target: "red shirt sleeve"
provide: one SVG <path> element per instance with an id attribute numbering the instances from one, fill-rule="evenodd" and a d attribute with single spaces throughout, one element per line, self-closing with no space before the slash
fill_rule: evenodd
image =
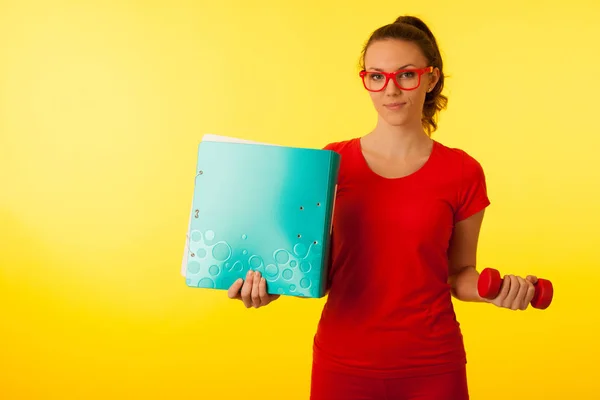
<path id="1" fill-rule="evenodd" d="M 464 153 L 460 187 L 458 198 L 458 202 L 454 216 L 455 223 L 463 220 L 473 215 L 487 207 L 490 203 L 488 195 L 485 174 L 483 169 L 480 163 L 468 154 Z"/>

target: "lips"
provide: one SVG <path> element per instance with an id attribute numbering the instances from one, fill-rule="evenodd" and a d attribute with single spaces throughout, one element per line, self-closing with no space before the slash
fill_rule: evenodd
<path id="1" fill-rule="evenodd" d="M 384 104 L 385 107 L 391 110 L 396 110 L 401 108 L 407 104 L 404 102 L 394 102 L 396 103 L 392 103 Z"/>

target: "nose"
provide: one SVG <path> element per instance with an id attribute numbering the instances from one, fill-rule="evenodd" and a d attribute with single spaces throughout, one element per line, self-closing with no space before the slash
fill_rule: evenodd
<path id="1" fill-rule="evenodd" d="M 387 86 L 385 89 L 385 94 L 389 96 L 394 96 L 398 95 L 402 93 L 402 90 L 397 87 L 395 81 L 394 83 L 394 78 L 390 78 L 388 82 Z"/>

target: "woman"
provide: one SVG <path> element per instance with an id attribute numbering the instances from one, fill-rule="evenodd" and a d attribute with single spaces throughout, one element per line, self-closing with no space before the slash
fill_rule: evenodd
<path id="1" fill-rule="evenodd" d="M 505 276 L 499 296 L 491 301 L 480 298 L 477 291 L 476 250 L 485 208 L 489 205 L 484 173 L 480 164 L 463 150 L 447 147 L 430 138 L 437 127 L 437 115 L 445 107 L 443 62 L 434 36 L 424 22 L 415 17 L 404 16 L 374 32 L 363 49 L 361 78 L 378 114 L 377 126 L 365 136 L 331 144 L 324 147 L 342 154 L 333 226 L 332 252 L 328 296 L 314 340 L 311 400 L 401 399 L 464 400 L 469 398 L 466 376 L 466 356 L 461 333 L 452 304 L 452 296 L 466 302 L 485 302 L 514 310 L 525 310 L 534 295 L 535 277 Z M 280 296 L 267 294 L 265 280 L 257 273 L 250 273 L 245 281 L 237 281 L 229 290 L 229 297 L 242 300 L 247 307 L 262 307 Z"/>

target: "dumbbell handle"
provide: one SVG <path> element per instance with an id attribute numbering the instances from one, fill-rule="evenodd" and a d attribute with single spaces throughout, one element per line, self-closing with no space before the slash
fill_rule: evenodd
<path id="1" fill-rule="evenodd" d="M 491 268 L 485 268 L 480 274 L 478 282 L 478 290 L 480 297 L 492 300 L 498 296 L 503 279 L 498 271 Z M 539 278 L 535 285 L 535 294 L 530 303 L 534 309 L 546 309 L 551 304 L 553 296 L 553 284 L 548 280 Z"/>

